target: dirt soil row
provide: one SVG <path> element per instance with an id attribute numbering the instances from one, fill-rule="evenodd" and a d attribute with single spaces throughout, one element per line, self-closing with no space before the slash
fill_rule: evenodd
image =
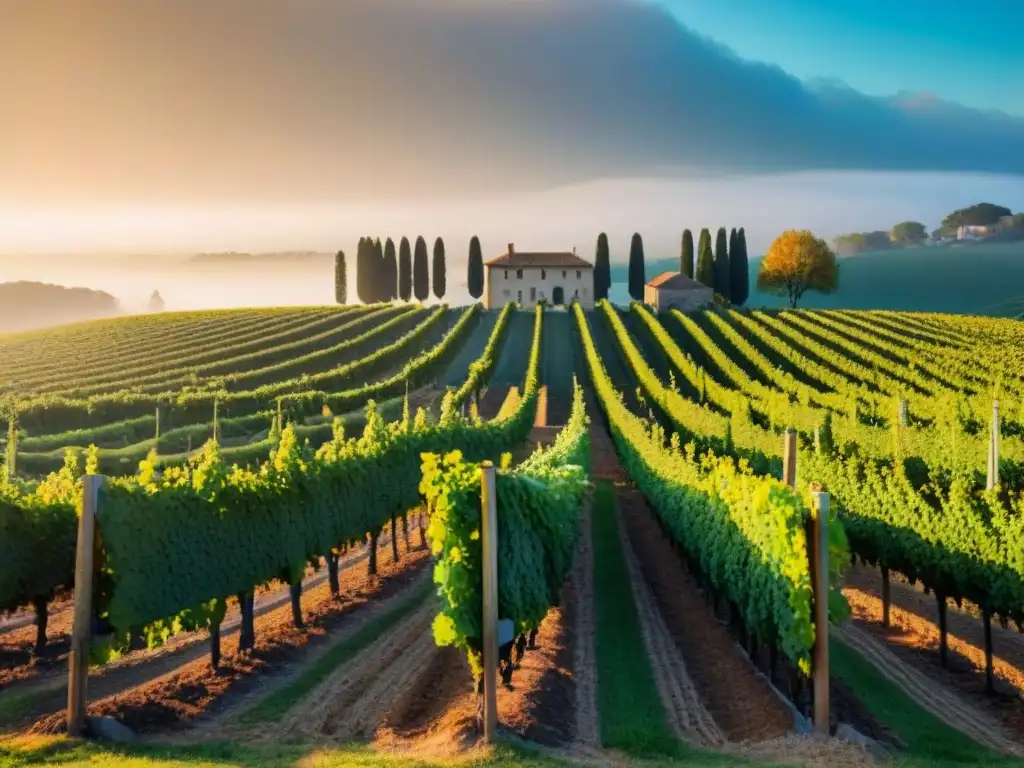
<path id="1" fill-rule="evenodd" d="M 994 622 L 992 627 L 996 694 L 985 694 L 983 623 L 980 619 L 956 608 L 952 602 L 947 607 L 948 666 L 942 669 L 939 652 L 938 606 L 934 595 L 925 595 L 922 590 L 896 578 L 890 577 L 890 627 L 883 626 L 882 583 L 880 571 L 860 564 L 846 572 L 843 592 L 853 609 L 853 626 L 885 649 L 886 654 L 875 654 L 889 661 L 887 665 L 907 668 L 885 671 L 902 679 L 926 678 L 942 695 L 929 688 L 927 695 L 921 695 L 919 683 L 908 692 L 928 709 L 932 701 L 949 701 L 955 693 L 956 709 L 936 715 L 947 722 L 965 717 L 961 712 L 966 706 L 971 712 L 971 720 L 986 723 L 987 739 L 1024 746 L 1024 637 L 1012 629 L 1005 629 Z"/>
<path id="2" fill-rule="evenodd" d="M 430 561 L 426 550 L 416 549 L 417 537 L 410 536 L 410 548 L 400 539 L 400 560 L 394 563 L 387 549 L 380 549 L 377 576 L 370 577 L 364 563 L 353 563 L 341 573 L 342 597 L 336 601 L 330 594 L 328 583 L 321 583 L 303 594 L 303 612 L 306 628 L 300 631 L 293 626 L 290 605 L 286 603 L 255 619 L 257 648 L 250 654 L 237 653 L 238 633 L 222 639 L 223 658 L 216 672 L 209 665 L 207 643 L 200 643 L 146 659 L 130 667 L 96 669 L 89 678 L 90 714 L 111 715 L 142 734 L 182 727 L 215 713 L 260 684 L 262 680 L 301 662 L 311 653 L 329 643 L 333 634 L 375 603 L 405 590 Z M 26 720 L 38 720 L 32 730 L 39 732 L 59 732 L 63 725 L 63 709 L 66 703 L 66 679 L 40 694 Z"/>
<path id="3" fill-rule="evenodd" d="M 637 605 L 648 637 L 657 636 L 660 621 L 674 643 L 674 653 L 661 652 L 652 659 L 660 678 L 668 675 L 668 658 L 677 671 L 670 678 L 677 681 L 677 690 L 665 701 L 666 709 L 680 725 L 686 724 L 692 741 L 713 745 L 728 741 L 762 741 L 787 734 L 792 728 L 792 716 L 740 652 L 726 627 L 714 616 L 692 578 L 687 573 L 669 541 L 662 534 L 641 493 L 624 482 L 626 478 L 610 436 L 600 427 L 591 429 L 593 475 L 615 481 L 621 527 L 629 547 L 626 561 L 635 560 L 642 582 L 633 592 L 642 596 Z M 653 597 L 653 610 L 644 611 L 644 589 Z"/>

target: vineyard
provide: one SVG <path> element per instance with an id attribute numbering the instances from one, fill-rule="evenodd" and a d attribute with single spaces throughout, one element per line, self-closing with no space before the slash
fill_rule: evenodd
<path id="1" fill-rule="evenodd" d="M 212 743 L 341 746 L 357 741 L 410 757 L 460 754 L 487 737 L 490 681 L 494 680 L 500 761 L 605 761 L 650 758 L 805 765 L 1024 763 L 1024 325 L 1013 320 L 879 311 L 654 311 L 602 302 L 594 310 L 400 304 L 162 314 L 89 323 L 1 338 L 6 468 L 0 488 L 0 732 L 51 738 L 68 731 L 202 750 Z M 0 761 L 31 762 L 23 748 L 0 737 Z M 547 751 L 521 753 L 523 739 Z"/>

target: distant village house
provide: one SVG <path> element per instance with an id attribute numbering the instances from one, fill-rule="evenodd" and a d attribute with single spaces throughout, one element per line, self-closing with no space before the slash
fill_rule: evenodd
<path id="1" fill-rule="evenodd" d="M 669 271 L 661 274 L 647 282 L 644 288 L 644 302 L 660 312 L 673 308 L 683 311 L 697 310 L 713 303 L 714 294 L 712 289 L 678 272 Z"/>
<path id="2" fill-rule="evenodd" d="M 575 247 L 572 252 L 517 252 L 513 243 L 508 243 L 508 252 L 486 262 L 484 300 L 485 309 L 500 308 L 510 301 L 516 301 L 526 308 L 532 308 L 542 301 L 555 305 L 565 305 L 577 300 L 585 310 L 592 308 L 594 303 L 594 288 L 593 265 L 575 254 Z"/>
<path id="3" fill-rule="evenodd" d="M 961 225 L 957 231 L 957 240 L 975 240 L 982 239 L 991 235 L 994 233 L 994 228 L 989 226 L 975 225 Z"/>

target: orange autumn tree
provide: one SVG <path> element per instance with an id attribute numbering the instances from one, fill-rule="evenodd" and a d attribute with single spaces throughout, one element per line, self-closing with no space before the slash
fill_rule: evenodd
<path id="1" fill-rule="evenodd" d="M 795 308 L 799 300 L 808 289 L 829 294 L 838 288 L 838 266 L 835 255 L 824 240 L 814 236 L 812 232 L 805 230 L 788 230 L 780 235 L 772 244 L 761 263 L 757 280 L 757 287 L 759 291 L 788 296 L 791 308 Z"/>

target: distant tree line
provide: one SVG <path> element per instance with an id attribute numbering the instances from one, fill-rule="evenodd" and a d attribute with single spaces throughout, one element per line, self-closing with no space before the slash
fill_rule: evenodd
<path id="1" fill-rule="evenodd" d="M 442 238 L 437 238 L 430 253 L 425 239 L 420 235 L 412 245 L 406 237 L 401 238 L 397 250 L 391 237 L 382 244 L 379 238 L 361 237 L 356 252 L 356 295 L 364 304 L 396 300 L 425 302 L 431 291 L 441 300 L 446 292 L 446 249 Z M 709 229 L 701 230 L 695 270 L 694 239 L 689 229 L 684 232 L 680 268 L 681 273 L 710 287 L 725 300 L 738 306 L 745 303 L 749 295 L 748 260 L 745 230 L 719 228 L 713 249 Z M 642 301 L 646 282 L 644 247 L 641 234 L 635 232 L 631 237 L 629 255 L 629 293 L 633 299 Z M 606 232 L 598 236 L 593 274 L 595 300 L 606 299 L 612 283 L 609 242 Z M 473 299 L 483 296 L 485 279 L 482 249 L 479 238 L 474 236 L 470 239 L 467 266 L 467 288 Z M 346 303 L 348 295 L 348 277 L 345 254 L 339 250 L 335 260 L 335 301 L 340 304 Z"/>
<path id="2" fill-rule="evenodd" d="M 443 299 L 447 289 L 446 251 L 443 239 L 439 237 L 434 241 L 432 253 L 428 253 L 427 241 L 419 235 L 412 245 L 407 237 L 402 237 L 397 247 L 390 237 L 382 244 L 380 238 L 360 237 L 356 252 L 356 295 L 362 303 L 386 302 L 398 299 L 407 302 L 414 298 L 422 303 L 429 297 L 432 289 L 436 299 Z M 484 269 L 481 245 L 478 237 L 474 236 L 470 239 L 467 267 L 467 284 L 470 295 L 476 300 L 482 296 L 484 288 Z M 348 302 L 348 277 L 345 253 L 338 250 L 335 259 L 335 301 L 340 305 Z"/>
<path id="3" fill-rule="evenodd" d="M 694 238 L 689 228 L 683 232 L 679 272 L 711 288 L 725 300 L 735 305 L 743 305 L 749 297 L 749 275 L 745 229 L 733 229 L 727 234 L 725 227 L 718 230 L 713 249 L 710 231 L 706 228 L 701 231 L 695 260 Z M 642 301 L 646 282 L 644 247 L 641 235 L 634 232 L 630 242 L 628 276 L 629 295 L 635 300 Z M 601 232 L 597 241 L 594 274 L 594 295 L 597 300 L 607 298 L 611 282 L 609 245 L 607 235 Z"/>
<path id="4" fill-rule="evenodd" d="M 837 254 L 847 256 L 873 251 L 901 249 L 925 244 L 930 238 L 936 240 L 955 237 L 961 226 L 988 227 L 994 240 L 1024 240 L 1024 214 L 1013 214 L 1009 208 L 991 203 L 980 203 L 953 211 L 944 218 L 940 226 L 929 234 L 925 225 L 917 221 L 900 222 L 887 231 L 856 232 L 838 236 L 833 241 L 833 248 Z"/>

